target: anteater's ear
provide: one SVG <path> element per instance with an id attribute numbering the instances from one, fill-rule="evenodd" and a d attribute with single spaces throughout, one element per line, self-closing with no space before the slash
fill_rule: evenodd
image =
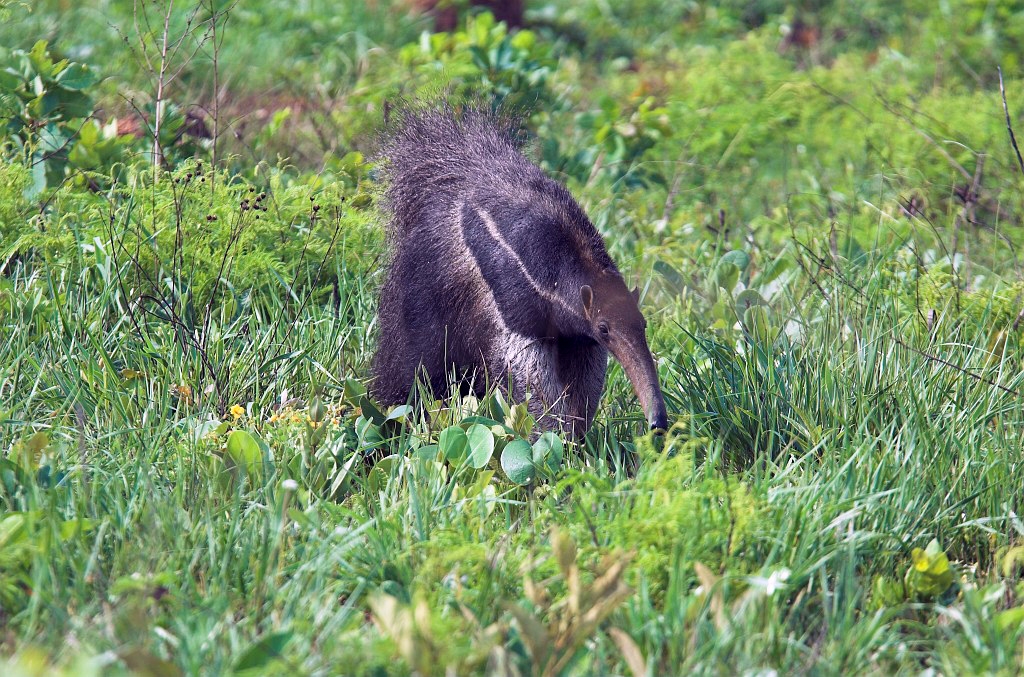
<path id="1" fill-rule="evenodd" d="M 640 291 L 638 287 L 634 287 L 631 292 L 632 295 L 634 299 L 637 303 L 639 303 L 640 295 Z"/>
<path id="2" fill-rule="evenodd" d="M 588 285 L 583 285 L 580 289 L 580 294 L 583 306 L 584 317 L 589 320 L 591 316 L 591 311 L 593 304 L 593 293 L 592 288 Z"/>

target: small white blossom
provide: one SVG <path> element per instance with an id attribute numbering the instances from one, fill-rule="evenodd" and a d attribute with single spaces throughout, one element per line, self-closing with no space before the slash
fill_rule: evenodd
<path id="1" fill-rule="evenodd" d="M 781 568 L 772 572 L 767 578 L 759 576 L 750 577 L 749 582 L 756 587 L 763 589 L 765 595 L 769 597 L 773 596 L 778 591 L 785 589 L 785 583 L 789 578 L 792 572 L 787 568 Z"/>

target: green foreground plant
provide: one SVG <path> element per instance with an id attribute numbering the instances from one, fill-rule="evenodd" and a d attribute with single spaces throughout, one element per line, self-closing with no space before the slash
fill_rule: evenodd
<path id="1" fill-rule="evenodd" d="M 214 158 L 204 143 L 165 143 L 167 169 L 153 172 L 150 138 L 118 134 L 114 118 L 94 119 L 119 88 L 146 86 L 144 73 L 119 84 L 100 80 L 89 51 L 59 35 L 0 53 L 0 114 L 5 122 L 0 170 L 0 622 L 3 674 L 499 674 L 504 675 L 742 673 L 1018 673 L 1024 659 L 1024 524 L 1021 520 L 1024 364 L 1018 247 L 1022 179 L 1010 156 L 1001 104 L 981 64 L 1020 38 L 1012 21 L 997 22 L 971 2 L 953 3 L 972 25 L 993 27 L 977 39 L 943 34 L 944 5 L 910 28 L 873 3 L 844 43 L 835 30 L 847 16 L 837 2 L 797 17 L 771 4 L 696 3 L 671 26 L 649 26 L 647 1 L 562 7 L 566 21 L 586 21 L 588 42 L 541 10 L 530 32 L 512 33 L 486 15 L 469 19 L 454 34 L 415 38 L 415 18 L 385 19 L 388 4 L 337 11 L 315 2 L 302 9 L 262 0 L 267 26 L 239 7 L 210 6 L 230 30 L 279 31 L 253 88 L 285 69 L 333 104 L 329 112 L 302 113 L 308 101 L 277 108 L 251 140 L 254 158 Z M 523 402 L 425 392 L 413 403 L 384 410 L 367 396 L 365 379 L 374 342 L 374 295 L 384 254 L 366 131 L 391 97 L 433 88 L 534 106 L 529 121 L 540 161 L 578 193 L 628 275 L 639 280 L 673 426 L 665 435 L 648 434 L 622 369 L 613 365 L 595 426 L 579 444 L 539 430 Z M 328 137 L 329 121 L 350 135 L 306 165 L 272 157 L 286 132 Z M 169 111 L 203 86 L 191 61 L 165 99 Z M 804 48 L 786 35 L 817 16 L 833 32 Z M 220 57 L 227 74 L 260 53 L 227 38 Z M 75 38 L 118 63 L 108 37 L 93 27 Z M 1021 111 L 1021 82 L 1008 71 L 1008 107 Z M 43 2 L 25 25 L 43 26 L 56 4 Z M 353 32 L 332 39 L 342 18 L 352 18 Z M 111 17 L 130 17 L 125 3 L 111 3 Z M 313 57 L 323 57 L 319 73 L 300 70 Z"/>

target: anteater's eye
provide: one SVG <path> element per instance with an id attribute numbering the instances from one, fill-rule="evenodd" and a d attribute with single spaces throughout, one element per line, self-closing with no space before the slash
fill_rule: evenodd
<path id="1" fill-rule="evenodd" d="M 607 337 L 609 334 L 609 325 L 603 322 L 598 325 L 598 329 L 601 335 Z"/>

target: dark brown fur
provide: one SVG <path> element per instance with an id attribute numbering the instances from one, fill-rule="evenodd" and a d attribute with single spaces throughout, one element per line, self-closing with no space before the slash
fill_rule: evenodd
<path id="1" fill-rule="evenodd" d="M 380 341 L 374 361 L 372 393 L 385 404 L 407 401 L 417 374 L 423 374 L 435 392 L 446 393 L 452 376 L 469 380 L 479 394 L 490 381 L 520 400 L 531 392 L 530 409 L 545 428 L 558 428 L 580 437 L 591 425 L 603 389 L 609 351 L 623 364 L 653 427 L 664 428 L 667 422 L 656 370 L 644 333 L 646 323 L 595 228 L 564 187 L 549 178 L 521 154 L 514 122 L 476 111 L 405 109 L 398 114 L 383 143 L 382 160 L 387 182 L 385 205 L 391 216 L 387 234 L 392 253 L 379 304 Z"/>

